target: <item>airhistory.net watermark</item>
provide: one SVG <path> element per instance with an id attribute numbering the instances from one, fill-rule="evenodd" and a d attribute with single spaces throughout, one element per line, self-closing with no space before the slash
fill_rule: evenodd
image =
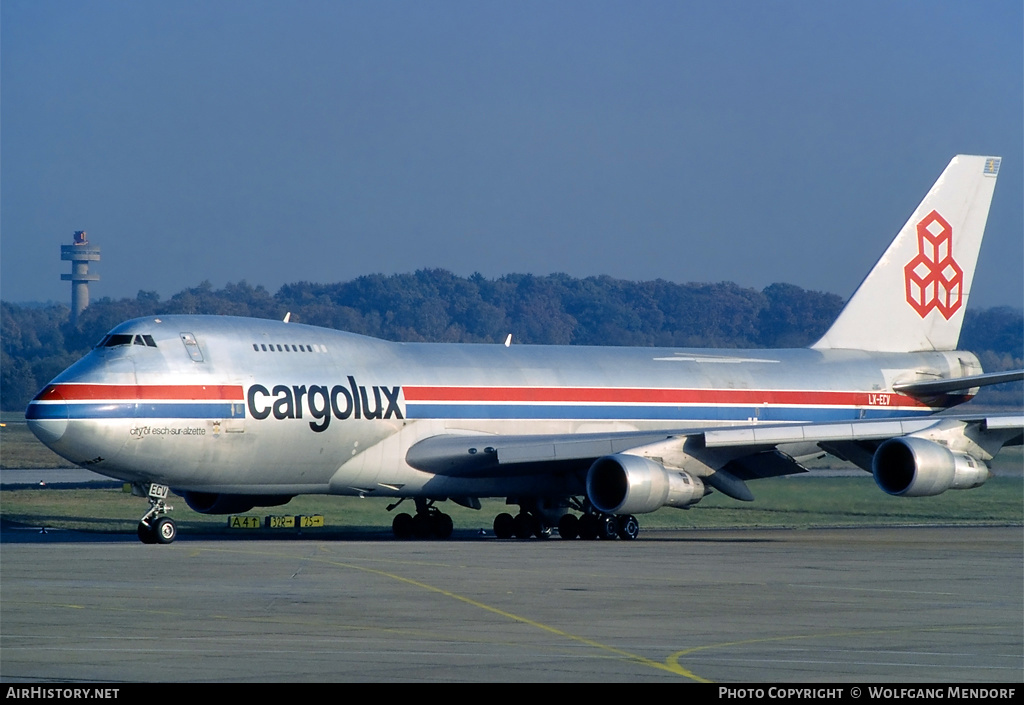
<path id="1" fill-rule="evenodd" d="M 117 699 L 120 688 L 65 688 L 35 686 L 31 687 L 8 687 L 5 692 L 5 699 L 62 699 L 73 700 L 96 699 Z"/>

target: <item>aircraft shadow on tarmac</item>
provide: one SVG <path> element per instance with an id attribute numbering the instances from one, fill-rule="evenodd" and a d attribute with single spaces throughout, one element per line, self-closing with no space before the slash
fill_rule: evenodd
<path id="1" fill-rule="evenodd" d="M 541 540 L 497 539 L 491 532 L 471 529 L 456 530 L 450 538 L 442 540 L 428 538 L 400 540 L 393 537 L 390 527 L 375 527 L 371 529 L 316 529 L 300 531 L 274 530 L 252 530 L 233 532 L 196 532 L 186 529 L 180 533 L 179 539 L 183 545 L 193 541 L 214 542 L 236 542 L 307 541 L 421 544 L 425 546 L 442 545 L 447 542 L 497 542 L 509 544 L 531 544 L 558 543 L 564 541 L 556 536 Z M 92 531 L 48 527 L 44 522 L 30 524 L 0 520 L 0 543 L 138 543 L 134 532 Z M 716 536 L 700 530 L 651 530 L 639 538 L 646 542 L 743 543 L 772 543 L 778 539 L 755 535 L 752 529 L 750 537 L 732 536 Z M 575 541 L 569 542 L 574 545 L 597 544 L 622 545 L 613 541 Z"/>

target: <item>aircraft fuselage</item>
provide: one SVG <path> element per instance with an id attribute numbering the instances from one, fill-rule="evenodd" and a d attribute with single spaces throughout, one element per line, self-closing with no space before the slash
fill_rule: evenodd
<path id="1" fill-rule="evenodd" d="M 963 376 L 981 371 L 975 356 L 964 352 L 883 353 L 848 350 L 722 350 L 663 348 L 394 343 L 337 331 L 278 321 L 204 316 L 167 316 L 132 320 L 115 328 L 102 344 L 55 379 L 31 404 L 26 415 L 37 434 L 67 459 L 103 474 L 132 482 L 155 482 L 188 491 L 281 495 L 309 493 L 387 496 L 505 496 L 510 493 L 571 494 L 580 491 L 576 480 L 547 472 L 530 479 L 442 477 L 409 464 L 406 453 L 418 440 L 448 434 L 481 435 L 480 452 L 486 452 L 486 434 L 578 434 L 696 428 L 740 424 L 876 419 L 927 414 L 970 397 L 949 395 L 926 403 L 892 391 L 896 383 Z"/>

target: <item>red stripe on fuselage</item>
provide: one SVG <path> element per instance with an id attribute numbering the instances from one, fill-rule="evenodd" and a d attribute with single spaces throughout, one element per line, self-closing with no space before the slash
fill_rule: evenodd
<path id="1" fill-rule="evenodd" d="M 681 404 L 753 404 L 796 405 L 929 407 L 914 398 L 893 393 L 814 391 L 691 389 L 500 387 L 414 387 L 404 386 L 403 390 L 406 402 L 467 402 L 600 403 Z"/>
<path id="2" fill-rule="evenodd" d="M 43 402 L 50 399 L 69 401 L 126 400 L 199 400 L 244 401 L 243 387 L 236 385 L 114 385 L 92 384 L 65 384 L 49 385 L 35 399 Z"/>

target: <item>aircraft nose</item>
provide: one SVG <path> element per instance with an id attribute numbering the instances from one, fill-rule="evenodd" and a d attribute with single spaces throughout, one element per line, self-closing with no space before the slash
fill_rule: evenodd
<path id="1" fill-rule="evenodd" d="M 37 438 L 46 445 L 51 447 L 62 438 L 67 429 L 69 416 L 67 403 L 54 385 L 49 385 L 33 399 L 27 407 L 25 416 L 27 425 Z"/>

